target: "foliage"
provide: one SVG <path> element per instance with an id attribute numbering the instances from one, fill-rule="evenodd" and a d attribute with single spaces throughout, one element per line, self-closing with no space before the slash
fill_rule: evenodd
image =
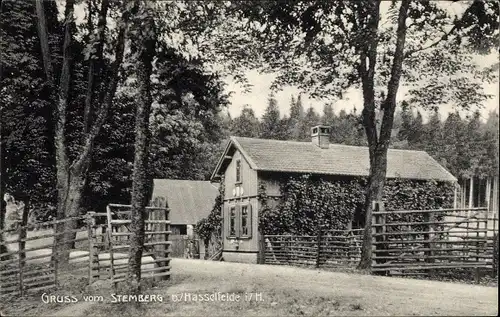
<path id="1" fill-rule="evenodd" d="M 224 183 L 223 178 L 220 182 L 219 193 L 215 200 L 213 207 L 208 216 L 198 221 L 194 227 L 195 232 L 205 241 L 210 240 L 214 235 L 216 238 L 220 238 L 222 230 L 223 220 L 221 212 L 222 210 L 224 199 Z"/>
<path id="2" fill-rule="evenodd" d="M 2 153 L 2 171 L 1 186 L 18 200 L 30 205 L 36 210 L 45 209 L 55 202 L 55 187 L 53 147 L 51 143 L 52 115 L 46 88 L 42 63 L 39 59 L 40 49 L 36 37 L 31 36 L 36 33 L 36 22 L 32 17 L 34 10 L 34 2 L 16 1 L 2 1 L 1 15 L 0 66 L 0 109 Z M 59 39 L 60 35 L 55 3 L 48 3 L 44 10 L 52 32 L 50 45 L 53 47 Z"/>
<path id="3" fill-rule="evenodd" d="M 259 224 L 265 234 L 296 234 L 313 235 L 317 234 L 318 224 L 327 229 L 346 229 L 349 223 L 354 222 L 354 226 L 361 228 L 364 224 L 364 211 L 362 207 L 365 199 L 365 187 L 368 180 L 361 178 L 350 178 L 331 180 L 307 175 L 296 177 L 291 177 L 281 184 L 281 202 L 276 208 L 270 208 L 267 202 L 268 198 L 265 193 L 265 188 L 264 184 L 259 184 L 259 197 L 262 207 L 259 213 Z M 395 179 L 391 179 L 386 182 L 384 201 L 386 210 L 399 210 L 451 208 L 453 203 L 453 184 L 442 182 Z M 392 219 L 389 215 L 390 220 L 405 220 L 402 218 Z"/>

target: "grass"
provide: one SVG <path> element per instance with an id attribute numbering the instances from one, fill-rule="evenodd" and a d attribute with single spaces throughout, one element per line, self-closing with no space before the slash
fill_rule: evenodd
<path id="1" fill-rule="evenodd" d="M 91 287 L 86 286 L 82 279 L 71 280 L 58 291 L 58 294 L 81 296 L 102 294 L 106 300 L 102 303 L 90 303 L 82 301 L 74 304 L 41 305 L 40 298 L 33 297 L 7 311 L 6 305 L 0 309 L 15 315 L 32 316 L 161 316 L 349 316 L 432 315 L 498 315 L 498 288 L 431 281 L 323 271 L 282 266 L 275 266 L 177 259 L 171 261 L 173 267 L 171 280 L 156 283 L 150 282 L 144 287 L 143 294 L 154 294 L 161 297 L 162 301 L 137 304 L 131 303 L 111 303 L 111 296 L 114 292 L 108 282 L 100 281 Z M 239 301 L 216 301 L 194 300 L 197 296 L 202 297 L 216 294 L 226 294 L 239 295 Z M 178 299 L 181 294 L 191 294 L 191 300 L 173 300 L 176 295 Z"/>

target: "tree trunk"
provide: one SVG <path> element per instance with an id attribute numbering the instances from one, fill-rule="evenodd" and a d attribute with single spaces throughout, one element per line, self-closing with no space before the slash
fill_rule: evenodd
<path id="1" fill-rule="evenodd" d="M 58 219 L 62 219 L 68 217 L 75 217 L 80 214 L 82 197 L 85 184 L 85 174 L 82 169 L 70 172 L 68 176 L 68 182 L 64 185 L 65 191 L 60 194 L 65 198 L 59 205 L 60 199 L 58 202 Z M 69 256 L 70 252 L 74 247 L 74 240 L 76 237 L 76 232 L 70 232 L 75 229 L 76 229 L 77 221 L 66 221 L 68 222 L 56 225 L 56 233 L 64 232 L 64 234 L 57 235 L 54 240 L 53 252 L 54 258 L 57 262 L 59 267 L 63 268 L 67 268 L 69 263 Z"/>
<path id="2" fill-rule="evenodd" d="M 5 225 L 6 203 L 4 200 L 5 187 L 5 183 L 4 179 L 5 175 L 5 164 L 3 164 L 3 156 L 2 145 L 1 143 L 3 140 L 1 136 L 1 122 L 0 124 L 0 231 L 4 229 Z M 2 233 L 0 236 L 0 254 L 8 252 L 6 246 L 2 243 L 4 239 L 3 238 L 4 234 Z M 1 256 L 0 260 L 4 260 Z"/>
<path id="3" fill-rule="evenodd" d="M 369 145 L 370 171 L 365 200 L 365 226 L 361 258 L 358 268 L 363 269 L 367 269 L 371 267 L 372 255 L 372 200 L 382 201 L 387 168 L 387 154 L 389 147 L 394 118 L 394 114 L 396 106 L 396 97 L 399 86 L 404 56 L 404 51 L 406 32 L 406 19 L 407 19 L 410 0 L 402 0 L 398 17 L 397 39 L 391 73 L 387 89 L 387 96 L 382 105 L 383 117 L 379 136 L 377 133 L 375 113 L 375 106 L 373 88 L 373 75 L 372 70 L 364 71 L 363 58 L 362 59 L 362 71 L 364 100 L 363 119 Z M 376 45 L 372 45 L 368 50 L 367 56 L 371 56 L 376 55 Z M 374 67 L 370 58 L 370 67 Z"/>
<path id="4" fill-rule="evenodd" d="M 135 152 L 133 173 L 131 224 L 131 230 L 128 269 L 128 285 L 129 293 L 136 294 L 140 292 L 141 270 L 141 262 L 144 244 L 144 226 L 146 214 L 146 207 L 148 199 L 148 152 L 150 136 L 149 125 L 149 119 L 151 108 L 152 99 L 151 92 L 151 84 L 152 62 L 155 54 L 156 44 L 154 36 L 154 22 L 151 17 L 147 17 L 144 22 L 136 20 L 138 35 L 142 37 L 138 44 L 138 60 L 136 66 L 136 70 L 139 94 L 137 104 L 135 131 L 136 135 L 135 142 Z"/>
<path id="5" fill-rule="evenodd" d="M 381 201 L 383 196 L 383 188 L 385 184 L 385 180 L 387 167 L 387 148 L 381 148 L 377 150 L 376 148 L 369 148 L 370 156 L 370 174 L 369 176 L 364 205 L 365 215 L 365 225 L 363 239 L 363 244 L 360 263 L 358 267 L 361 269 L 367 269 L 371 267 L 372 255 L 372 201 Z"/>

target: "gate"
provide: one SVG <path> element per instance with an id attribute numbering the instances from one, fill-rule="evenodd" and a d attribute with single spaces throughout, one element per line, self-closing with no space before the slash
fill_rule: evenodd
<path id="1" fill-rule="evenodd" d="M 168 218 L 169 209 L 166 206 L 166 202 L 164 198 L 156 198 L 150 207 L 146 207 L 147 213 L 145 223 L 145 237 L 142 261 L 141 262 L 141 278 L 151 278 L 168 279 L 170 275 L 170 249 L 171 241 L 169 241 L 170 229 L 170 222 Z M 131 219 L 131 205 L 113 204 L 108 204 L 106 215 L 107 220 L 106 235 L 108 254 L 104 253 L 97 256 L 98 263 L 97 270 L 105 269 L 114 285 L 117 283 L 125 280 L 128 272 L 128 252 L 131 233 L 130 229 Z M 92 274 L 98 277 L 99 274 Z"/>

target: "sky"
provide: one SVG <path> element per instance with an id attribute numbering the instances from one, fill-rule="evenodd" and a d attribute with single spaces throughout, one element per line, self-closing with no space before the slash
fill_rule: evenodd
<path id="1" fill-rule="evenodd" d="M 232 92 L 230 99 L 230 104 L 228 107 L 228 111 L 233 118 L 239 115 L 245 104 L 249 104 L 255 112 L 258 118 L 264 113 L 267 103 L 268 97 L 271 91 L 270 86 L 275 76 L 271 74 L 260 74 L 256 71 L 251 71 L 247 73 L 249 83 L 253 85 L 251 92 L 247 93 L 236 83 L 229 78 L 225 80 L 227 92 Z M 334 112 L 337 113 L 343 109 L 349 112 L 356 106 L 358 114 L 362 108 L 362 95 L 360 90 L 352 89 L 347 92 L 342 100 L 332 100 Z M 499 82 L 492 84 L 484 85 L 484 88 L 487 93 L 493 95 L 493 98 L 485 101 L 483 109 L 479 109 L 484 120 L 490 111 L 498 111 L 499 105 Z M 296 98 L 300 92 L 296 87 L 287 86 L 289 87 L 283 87 L 282 91 L 275 93 L 275 97 L 278 103 L 281 115 L 289 114 L 290 99 L 293 94 Z M 311 106 L 321 115 L 325 101 L 312 99 L 307 93 L 302 93 L 302 98 L 303 104 L 306 109 Z M 447 116 L 448 113 L 455 111 L 453 105 L 442 105 L 439 110 L 441 116 Z M 487 59 L 494 61 L 499 58 L 493 56 Z M 402 92 L 404 92 L 404 87 L 401 88 Z"/>

